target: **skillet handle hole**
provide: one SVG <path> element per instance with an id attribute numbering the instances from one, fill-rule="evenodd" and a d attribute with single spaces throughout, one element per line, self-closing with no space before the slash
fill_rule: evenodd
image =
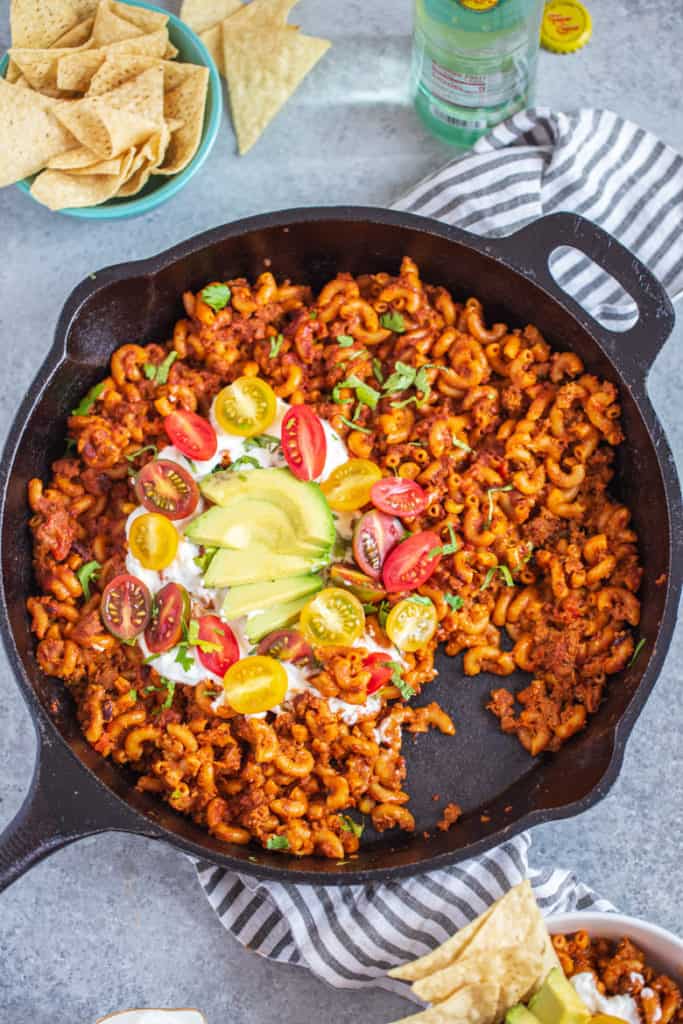
<path id="1" fill-rule="evenodd" d="M 596 263 L 583 251 L 572 246 L 561 245 L 553 249 L 548 256 L 548 268 L 557 285 L 577 302 L 603 327 L 614 333 L 622 333 L 631 329 L 639 319 L 638 306 L 632 297 L 614 277 Z"/>

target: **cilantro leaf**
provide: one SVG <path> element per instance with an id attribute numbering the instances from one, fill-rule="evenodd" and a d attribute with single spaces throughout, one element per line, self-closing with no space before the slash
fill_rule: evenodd
<path id="1" fill-rule="evenodd" d="M 407 683 L 403 679 L 401 674 L 403 667 L 400 662 L 394 661 L 387 661 L 386 665 L 392 670 L 392 674 L 390 682 L 399 690 L 403 699 L 407 701 L 411 699 L 415 695 L 416 691 Z"/>
<path id="2" fill-rule="evenodd" d="M 283 335 L 281 333 L 276 336 L 271 336 L 270 341 L 270 346 L 269 357 L 274 359 L 278 355 L 281 347 L 283 343 L 284 339 Z"/>
<path id="3" fill-rule="evenodd" d="M 200 294 L 200 296 L 204 303 L 216 312 L 224 308 L 230 300 L 231 296 L 231 290 L 226 284 L 212 284 L 205 287 Z"/>
<path id="4" fill-rule="evenodd" d="M 355 837 L 359 838 L 362 836 L 364 829 L 364 823 L 357 822 L 348 815 L 340 815 L 340 822 L 342 830 L 348 832 L 352 833 Z"/>
<path id="5" fill-rule="evenodd" d="M 90 599 L 90 583 L 96 579 L 102 567 L 98 561 L 93 560 L 84 564 L 76 571 L 76 575 L 80 584 L 86 601 Z"/>
<path id="6" fill-rule="evenodd" d="M 474 450 L 467 444 L 458 438 L 454 434 L 452 437 L 452 442 L 453 446 L 461 450 L 471 454 Z"/>
<path id="7" fill-rule="evenodd" d="M 245 439 L 244 444 L 245 450 L 256 448 L 262 448 L 274 453 L 281 445 L 280 439 L 273 435 L 267 434 L 260 434 Z"/>
<path id="8" fill-rule="evenodd" d="M 507 587 L 514 587 L 515 585 L 510 569 L 506 565 L 498 564 L 487 571 L 484 581 L 479 589 L 482 591 L 488 588 L 496 573 L 499 571 Z"/>
<path id="9" fill-rule="evenodd" d="M 629 668 L 633 666 L 638 658 L 642 650 L 646 643 L 645 638 L 641 638 L 636 645 L 627 666 Z"/>
<path id="10" fill-rule="evenodd" d="M 444 599 L 447 604 L 452 611 L 458 611 L 463 607 L 464 603 L 463 599 L 459 595 L 455 595 L 448 593 L 444 595 Z"/>
<path id="11" fill-rule="evenodd" d="M 193 618 L 188 625 L 186 633 L 186 642 L 190 645 L 198 647 L 201 651 L 208 653 L 220 651 L 223 647 L 219 642 L 202 639 L 199 634 L 199 622 Z M 225 635 L 222 630 L 215 629 L 216 635 Z"/>
<path id="12" fill-rule="evenodd" d="M 381 315 L 380 320 L 382 327 L 395 333 L 404 333 L 406 329 L 404 318 L 401 313 L 393 310 L 390 310 Z"/>
<path id="13" fill-rule="evenodd" d="M 164 711 L 165 710 L 171 707 L 176 686 L 175 682 L 164 677 L 160 677 L 162 685 L 167 690 L 167 695 L 161 707 Z"/>
<path id="14" fill-rule="evenodd" d="M 355 342 L 355 340 L 351 335 L 337 335 L 336 341 L 340 348 L 346 348 L 351 347 Z"/>
<path id="15" fill-rule="evenodd" d="M 285 850 L 289 849 L 289 841 L 286 836 L 276 835 L 272 835 L 268 838 L 266 846 L 268 850 Z"/>
<path id="16" fill-rule="evenodd" d="M 181 790 L 177 789 L 176 789 L 170 794 L 170 799 L 175 800 L 182 798 L 183 794 Z"/>
<path id="17" fill-rule="evenodd" d="M 390 393 L 404 390 L 413 385 L 415 381 L 416 373 L 415 368 L 398 360 L 395 365 L 394 371 L 385 382 L 383 386 L 384 390 Z"/>
<path id="18" fill-rule="evenodd" d="M 413 403 L 417 405 L 420 404 L 416 396 L 412 396 L 407 399 L 399 401 L 392 401 L 390 405 L 394 408 L 404 408 L 409 405 Z"/>
<path id="19" fill-rule="evenodd" d="M 433 604 L 432 600 L 428 597 L 418 594 L 411 594 L 407 600 L 417 604 L 422 605 L 428 606 Z"/>
<path id="20" fill-rule="evenodd" d="M 157 384 L 167 384 L 169 372 L 172 365 L 178 357 L 178 353 L 172 350 L 166 357 L 161 364 L 157 365 L 148 362 L 143 365 L 143 370 L 147 379 Z"/>
<path id="21" fill-rule="evenodd" d="M 78 405 L 72 411 L 72 416 L 82 416 L 87 415 L 94 404 L 99 398 L 104 390 L 106 381 L 101 381 L 90 389 Z"/>
<path id="22" fill-rule="evenodd" d="M 357 400 L 374 410 L 380 397 L 380 393 L 370 385 L 367 384 L 356 375 L 352 374 L 347 378 L 336 386 L 336 388 L 350 388 L 355 390 Z"/>
<path id="23" fill-rule="evenodd" d="M 387 618 L 390 611 L 390 606 L 388 600 L 382 600 L 379 606 L 378 613 L 378 621 L 381 628 L 384 629 L 386 624 Z"/>
<path id="24" fill-rule="evenodd" d="M 130 462 L 134 461 L 138 457 L 148 451 L 152 452 L 155 457 L 158 453 L 158 449 L 157 446 L 153 444 L 149 444 L 125 456 L 126 460 Z"/>
<path id="25" fill-rule="evenodd" d="M 459 545 L 452 525 L 449 523 L 447 527 L 449 532 L 450 542 L 433 548 L 428 552 L 428 557 L 432 558 L 439 554 L 443 556 L 454 554 L 458 551 Z"/>
<path id="26" fill-rule="evenodd" d="M 230 471 L 237 471 L 248 466 L 252 468 L 261 468 L 261 465 L 256 458 L 246 455 L 242 455 L 226 468 Z"/>
<path id="27" fill-rule="evenodd" d="M 372 365 L 373 373 L 376 379 L 380 385 L 384 385 L 384 376 L 381 361 L 375 356 L 372 360 Z"/>
<path id="28" fill-rule="evenodd" d="M 488 516 L 486 522 L 486 527 L 490 526 L 493 519 L 494 509 L 493 494 L 499 492 L 509 492 L 515 489 L 512 484 L 509 484 L 504 486 L 498 486 L 489 488 L 486 493 L 488 501 Z"/>
<path id="29" fill-rule="evenodd" d="M 359 431 L 366 434 L 371 434 L 372 430 L 363 426 L 358 423 L 351 420 L 344 416 L 339 416 L 340 421 L 350 428 L 356 431 Z"/>
<path id="30" fill-rule="evenodd" d="M 175 662 L 181 665 L 184 671 L 190 672 L 194 665 L 194 657 L 190 654 L 187 642 L 181 640 L 176 649 L 176 653 Z"/>
<path id="31" fill-rule="evenodd" d="M 313 320 L 317 320 L 318 318 L 318 311 L 313 309 L 309 311 L 309 319 Z"/>
<path id="32" fill-rule="evenodd" d="M 194 557 L 193 560 L 194 564 L 203 572 L 207 571 L 209 564 L 218 549 L 217 547 L 206 547 L 203 553 Z"/>
<path id="33" fill-rule="evenodd" d="M 129 689 L 128 697 L 134 701 L 137 701 L 137 690 L 135 689 L 131 689 L 130 691 Z"/>

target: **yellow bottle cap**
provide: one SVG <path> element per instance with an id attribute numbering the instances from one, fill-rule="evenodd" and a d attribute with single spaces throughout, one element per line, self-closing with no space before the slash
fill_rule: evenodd
<path id="1" fill-rule="evenodd" d="M 569 53 L 581 49 L 589 40 L 592 33 L 592 23 L 590 13 L 579 0 L 550 0 L 545 7 L 541 30 L 541 42 L 545 49 L 559 53 Z"/>
<path id="2" fill-rule="evenodd" d="M 484 11 L 492 9 L 498 5 L 499 0 L 461 0 L 461 5 L 476 11 Z"/>

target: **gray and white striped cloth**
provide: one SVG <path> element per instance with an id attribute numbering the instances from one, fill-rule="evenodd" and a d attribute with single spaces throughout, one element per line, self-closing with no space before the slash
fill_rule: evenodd
<path id="1" fill-rule="evenodd" d="M 566 210 L 581 213 L 617 236 L 657 273 L 673 299 L 683 294 L 683 158 L 646 131 L 608 111 L 587 110 L 569 114 L 539 109 L 523 111 L 498 127 L 468 154 L 457 158 L 413 188 L 395 204 L 395 208 L 436 218 L 481 235 L 506 235 L 545 213 Z M 252 951 L 274 960 L 302 966 L 333 985 L 346 988 L 379 985 L 408 995 L 407 986 L 386 977 L 388 967 L 425 953 L 481 912 L 510 887 L 529 876 L 541 909 L 547 914 L 577 909 L 614 909 L 564 869 L 535 870 L 528 865 L 529 835 L 523 834 L 480 857 L 452 867 L 392 883 L 324 888 L 286 883 L 266 883 L 200 862 L 195 866 L 205 894 L 226 929 Z M 559 255 L 553 270 L 559 282 L 595 316 L 608 326 L 625 330 L 634 316 L 628 299 L 618 286 L 583 255 L 571 250 Z"/>

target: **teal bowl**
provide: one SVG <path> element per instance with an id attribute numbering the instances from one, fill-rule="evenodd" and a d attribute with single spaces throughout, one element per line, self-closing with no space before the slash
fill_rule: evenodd
<path id="1" fill-rule="evenodd" d="M 176 59 L 182 62 L 206 66 L 209 70 L 209 79 L 203 129 L 200 144 L 191 162 L 181 171 L 172 177 L 152 176 L 140 193 L 131 198 L 111 199 L 97 206 L 77 208 L 65 208 L 55 212 L 74 217 L 91 220 L 123 219 L 148 213 L 179 192 L 190 179 L 198 172 L 206 160 L 217 137 L 222 111 L 222 89 L 219 75 L 214 62 L 199 37 L 180 19 L 164 9 L 141 0 L 125 0 L 128 4 L 168 15 L 168 29 L 170 40 L 179 51 Z M 17 187 L 30 196 L 31 178 L 17 182 Z M 6 54 L 0 61 L 0 76 L 5 76 L 10 59 Z"/>

